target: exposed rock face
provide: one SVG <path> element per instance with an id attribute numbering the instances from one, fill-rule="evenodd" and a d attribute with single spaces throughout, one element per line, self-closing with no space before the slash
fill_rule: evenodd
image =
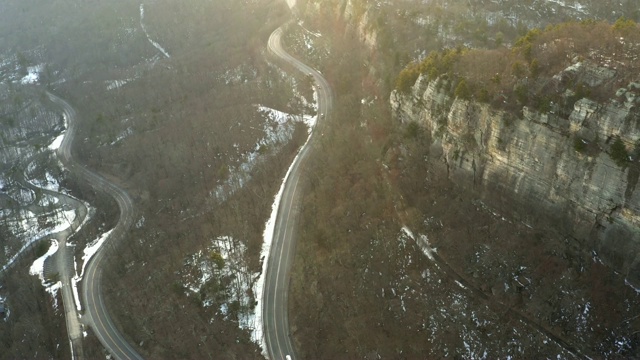
<path id="1" fill-rule="evenodd" d="M 371 26 L 372 21 L 370 10 L 360 2 L 355 2 L 352 0 L 339 1 L 336 11 L 337 18 L 342 18 L 356 30 L 359 38 L 368 48 L 373 49 L 377 46 L 377 33 Z"/>
<path id="2" fill-rule="evenodd" d="M 442 90 L 446 84 L 420 76 L 408 95 L 393 91 L 390 101 L 395 115 L 402 122 L 416 121 L 431 133 L 432 146 L 447 164 L 451 179 L 471 182 L 486 194 L 503 191 L 513 195 L 523 208 L 549 213 L 561 221 L 568 234 L 580 240 L 589 240 L 588 244 L 608 263 L 626 274 L 629 282 L 636 287 L 640 288 L 640 191 L 635 191 L 639 176 L 636 164 L 621 168 L 609 155 L 612 139 L 617 136 L 623 141 L 633 161 L 637 161 L 634 147 L 640 139 L 640 112 L 637 107 L 636 84 L 632 83 L 627 88 L 618 90 L 616 98 L 600 104 L 585 98 L 577 101 L 569 117 L 563 118 L 552 113 L 540 113 L 524 107 L 520 116 L 493 109 L 490 105 L 457 99 Z M 598 80 L 598 71 L 587 71 L 593 82 Z M 610 77 L 611 73 L 604 71 L 600 75 Z"/>

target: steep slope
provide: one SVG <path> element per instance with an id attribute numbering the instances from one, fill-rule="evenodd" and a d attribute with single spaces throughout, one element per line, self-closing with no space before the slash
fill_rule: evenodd
<path id="1" fill-rule="evenodd" d="M 533 32 L 510 53 L 517 53 L 522 48 L 529 49 L 529 69 L 518 76 L 515 71 L 483 74 L 498 81 L 484 80 L 482 72 L 491 67 L 473 61 L 492 62 L 491 56 L 480 56 L 474 51 L 449 52 L 440 57 L 433 57 L 413 67 L 418 80 L 407 89 L 394 91 L 391 96 L 391 105 L 396 117 L 404 123 L 414 122 L 427 128 L 433 147 L 447 166 L 450 177 L 483 189 L 485 195 L 506 192 L 513 195 L 523 210 L 520 215 L 525 222 L 544 215 L 566 234 L 585 242 L 609 264 L 625 274 L 629 283 L 640 288 L 640 195 L 636 190 L 638 178 L 637 144 L 640 139 L 640 115 L 637 96 L 640 84 L 634 81 L 635 68 L 630 60 L 638 57 L 637 25 L 629 23 L 630 28 L 621 36 L 603 40 L 604 49 L 618 49 L 625 53 L 619 56 L 603 51 L 596 51 L 592 45 L 582 49 L 578 43 L 580 35 L 552 38 L 550 34 L 558 35 L 561 31 Z M 503 62 L 504 68 L 514 69 L 527 60 L 517 57 L 511 62 L 495 58 L 493 63 Z M 602 24 L 582 24 L 574 26 L 587 32 L 602 28 Z M 531 64 L 544 63 L 535 75 Z M 553 72 L 558 66 L 564 66 L 563 71 Z M 574 46 L 560 47 L 559 43 L 568 43 Z"/>

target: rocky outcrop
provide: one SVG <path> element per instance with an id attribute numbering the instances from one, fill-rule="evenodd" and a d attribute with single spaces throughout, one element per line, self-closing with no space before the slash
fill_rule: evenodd
<path id="1" fill-rule="evenodd" d="M 626 88 L 618 90 L 614 99 L 601 103 L 584 98 L 576 101 L 569 116 L 562 117 L 552 112 L 543 113 L 524 107 L 520 114 L 497 110 L 487 104 L 457 99 L 443 90 L 449 87 L 446 81 L 430 81 L 424 76 L 420 76 L 409 94 L 393 91 L 390 101 L 395 115 L 402 122 L 415 122 L 426 128 L 431 137 L 433 152 L 447 164 L 451 179 L 470 182 L 488 196 L 498 191 L 511 194 L 524 210 L 522 216 L 526 219 L 528 209 L 539 214 L 541 210 L 561 221 L 563 229 L 576 239 L 582 240 L 606 262 L 626 274 L 629 283 L 640 289 L 640 190 L 635 189 L 639 178 L 636 145 L 640 139 L 640 114 L 636 92 L 640 87 L 633 83 Z M 612 144 L 619 136 L 630 155 L 630 161 L 625 165 L 610 156 Z M 597 80 L 597 71 L 587 71 L 593 82 Z M 612 77 L 611 72 L 603 72 L 602 76 Z"/>
<path id="2" fill-rule="evenodd" d="M 342 20 L 357 34 L 360 41 L 364 44 L 371 50 L 376 49 L 377 45 L 378 33 L 374 28 L 373 24 L 374 22 L 372 18 L 374 15 L 370 5 L 365 2 L 354 0 L 337 0 L 331 4 L 336 18 Z M 313 17 L 320 11 L 321 7 L 327 5 L 325 1 L 314 0 L 307 3 L 307 16 Z"/>

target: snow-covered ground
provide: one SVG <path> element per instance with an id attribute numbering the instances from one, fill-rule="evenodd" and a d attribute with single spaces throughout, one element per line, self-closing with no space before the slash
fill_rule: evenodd
<path id="1" fill-rule="evenodd" d="M 240 241 L 229 236 L 221 236 L 212 240 L 206 251 L 200 251 L 189 258 L 185 264 L 188 269 L 183 275 L 183 280 L 188 295 L 204 296 L 202 304 L 205 308 L 215 306 L 217 313 L 227 320 L 237 321 L 239 327 L 254 332 L 257 324 L 253 308 L 253 299 L 250 295 L 258 274 L 250 272 L 246 260 L 246 246 Z M 217 290 L 211 292 L 207 290 L 212 285 Z"/>
<path id="2" fill-rule="evenodd" d="M 229 305 L 235 303 L 235 307 L 241 309 L 237 313 L 239 327 L 251 331 L 251 339 L 261 346 L 266 355 L 266 350 L 264 341 L 262 315 L 262 297 L 268 257 L 271 247 L 276 217 L 285 184 L 297 158 L 297 156 L 283 179 L 282 185 L 275 196 L 270 217 L 266 222 L 263 234 L 263 245 L 261 250 L 262 268 L 260 273 L 249 273 L 243 259 L 243 255 L 246 250 L 243 244 L 229 237 L 217 237 L 207 249 L 208 255 L 201 251 L 193 255 L 186 265 L 193 270 L 187 272 L 182 278 L 189 293 L 196 294 L 206 291 L 207 282 L 223 279 L 232 279 L 227 289 L 227 300 L 219 305 L 211 298 L 205 298 L 202 305 L 207 306 L 217 305 L 219 313 L 226 317 L 232 315 Z M 317 119 L 316 115 L 297 116 L 257 104 L 256 110 L 267 118 L 264 127 L 265 136 L 255 144 L 253 151 L 245 155 L 241 164 L 231 171 L 228 179 L 211 193 L 219 201 L 224 201 L 229 195 L 243 187 L 250 178 L 252 170 L 260 159 L 261 149 L 273 147 L 285 143 L 291 139 L 296 122 L 303 122 L 308 126 L 309 137 L 303 146 L 307 146 Z M 309 104 L 302 100 L 304 106 L 314 109 L 317 114 L 317 93 L 313 93 L 315 104 Z M 253 300 L 246 295 L 253 292 Z"/>
<path id="3" fill-rule="evenodd" d="M 286 182 L 295 162 L 295 159 L 287 172 L 283 180 L 280 188 L 274 199 L 272 206 L 272 211 L 270 216 L 265 225 L 265 229 L 263 233 L 263 243 L 260 256 L 262 263 L 262 270 L 258 279 L 254 286 L 254 293 L 256 298 L 255 309 L 256 326 L 252 334 L 252 339 L 261 346 L 263 355 L 267 356 L 268 352 L 263 331 L 263 316 L 262 311 L 265 277 L 267 272 L 268 260 L 273 240 L 275 226 L 275 222 Z"/>
<path id="4" fill-rule="evenodd" d="M 256 109 L 267 118 L 264 127 L 265 136 L 255 144 L 253 151 L 243 156 L 242 163 L 236 167 L 231 169 L 229 177 L 212 191 L 212 195 L 217 201 L 222 202 L 245 185 L 251 177 L 251 172 L 261 158 L 261 150 L 276 147 L 289 141 L 292 137 L 296 122 L 302 122 L 306 124 L 310 133 L 315 125 L 316 120 L 316 116 L 303 115 L 302 117 L 286 113 L 257 104 Z"/>
<path id="5" fill-rule="evenodd" d="M 44 266 L 45 260 L 57 252 L 59 247 L 58 241 L 54 240 L 51 240 L 51 244 L 49 250 L 42 256 L 34 261 L 30 268 L 29 273 L 31 275 L 38 276 L 42 284 L 45 288 L 47 292 L 51 294 L 54 300 L 54 308 L 58 309 L 57 308 L 57 293 L 62 285 L 60 281 L 52 282 L 44 277 Z"/>
<path id="6" fill-rule="evenodd" d="M 109 230 L 97 238 L 87 245 L 83 252 L 83 258 L 82 256 L 83 261 L 82 270 L 80 276 L 83 276 L 86 266 L 90 260 L 97 252 L 99 250 L 113 230 Z"/>
<path id="7" fill-rule="evenodd" d="M 41 214 L 37 215 L 28 210 L 18 210 L 18 215 L 10 219 L 6 219 L 6 223 L 10 232 L 17 238 L 22 239 L 22 246 L 20 250 L 12 256 L 9 260 L 0 270 L 2 272 L 11 266 L 23 252 L 27 249 L 34 243 L 45 237 L 67 229 L 72 225 L 76 217 L 76 210 L 56 210 L 49 213 Z M 44 223 L 41 219 L 45 219 Z"/>
<path id="8" fill-rule="evenodd" d="M 57 179 L 48 171 L 46 171 L 44 179 L 28 179 L 29 183 L 39 188 L 57 192 L 61 189 Z"/>
<path id="9" fill-rule="evenodd" d="M 47 207 L 54 206 L 59 203 L 59 199 L 57 197 L 44 193 L 40 195 L 40 200 L 38 201 L 38 205 L 42 207 Z"/>
<path id="10" fill-rule="evenodd" d="M 252 335 L 252 339 L 260 345 L 263 351 L 263 355 L 267 356 L 268 352 L 263 332 L 263 321 L 262 306 L 264 290 L 264 282 L 267 271 L 268 261 L 273 239 L 275 224 L 285 185 L 293 168 L 294 165 L 298 160 L 300 153 L 294 159 L 282 181 L 280 189 L 274 198 L 271 214 L 265 225 L 265 229 L 263 233 L 263 245 L 261 249 L 262 270 L 258 279 L 254 286 L 254 293 L 256 297 L 255 313 L 256 323 L 257 324 Z M 314 129 L 317 117 L 313 117 L 309 124 L 309 135 L 305 143 L 302 147 L 306 146 L 311 138 L 313 127 Z M 314 92 L 314 99 L 317 96 Z"/>
<path id="11" fill-rule="evenodd" d="M 10 189 L 7 193 L 8 196 L 16 202 L 24 206 L 32 203 L 36 200 L 35 193 L 30 189 L 24 188 L 16 186 Z"/>
<path id="12" fill-rule="evenodd" d="M 58 149 L 61 145 L 65 135 L 65 132 L 62 132 L 59 136 L 55 138 L 53 142 L 48 146 L 49 149 L 54 151 Z"/>
<path id="13" fill-rule="evenodd" d="M 38 65 L 34 66 L 30 66 L 27 68 L 28 74 L 23 77 L 20 82 L 22 84 L 33 84 L 38 82 L 41 73 L 43 68 L 43 65 Z"/>
<path id="14" fill-rule="evenodd" d="M 8 179 L 2 181 L 2 188 L 21 208 L 2 211 L 3 225 L 17 242 L 4 243 L 5 263 L 0 272 L 9 268 L 26 250 L 39 241 L 52 241 L 51 247 L 45 255 L 35 260 L 30 269 L 30 274 L 39 276 L 43 285 L 54 298 L 54 307 L 58 308 L 56 295 L 62 284 L 58 281 L 52 282 L 44 277 L 44 268 L 45 260 L 56 253 L 61 244 L 54 238 L 58 233 L 69 230 L 81 220 L 78 230 L 86 224 L 93 210 L 89 205 L 80 201 L 63 201 L 58 197 L 47 192 L 22 187 L 20 179 Z M 61 174 L 62 164 L 55 158 L 55 151 L 59 149 L 65 136 L 67 127 L 66 118 L 61 119 L 60 114 L 45 109 L 36 101 L 32 101 L 20 110 L 31 109 L 28 116 L 19 117 L 18 131 L 12 131 L 11 136 L 7 142 L 9 148 L 19 148 L 32 149 L 15 158 L 3 156 L 2 160 L 6 163 L 13 163 L 20 168 L 26 159 L 30 159 L 23 171 L 22 177 L 33 187 L 56 192 L 68 192 L 61 188 L 57 174 Z M 25 147 L 24 143 L 35 130 L 44 134 L 59 130 L 63 130 L 49 142 L 45 140 Z M 38 73 L 42 70 L 42 66 L 29 68 L 29 75 L 23 79 L 22 83 L 32 83 L 38 79 Z M 75 203 L 86 208 L 88 215 L 81 219 L 77 216 L 83 216 L 84 209 L 77 209 L 70 205 Z M 71 242 L 67 241 L 65 246 L 75 246 Z M 19 144 L 14 147 L 9 144 Z M 67 197 L 71 195 L 61 195 Z"/>
<path id="15" fill-rule="evenodd" d="M 83 252 L 83 256 L 82 258 L 83 262 L 80 275 L 77 272 L 77 267 L 75 270 L 75 276 L 71 279 L 72 283 L 74 299 L 78 312 L 82 311 L 82 307 L 78 290 L 78 284 L 83 278 L 85 269 L 87 265 L 90 260 L 98 251 L 107 239 L 113 230 L 109 230 L 101 235 L 97 238 L 91 242 L 87 244 Z M 74 266 L 77 264 L 74 258 Z"/>
<path id="16" fill-rule="evenodd" d="M 30 184 L 35 187 L 56 192 L 68 193 L 68 191 L 61 188 L 58 179 L 52 174 L 61 174 L 63 166 L 52 151 L 47 154 L 39 154 L 49 156 L 49 158 L 44 160 L 39 157 L 30 161 L 24 170 L 24 179 Z M 64 133 L 59 136 L 51 143 L 50 147 L 60 147 Z M 46 167 L 44 173 L 41 169 Z"/>

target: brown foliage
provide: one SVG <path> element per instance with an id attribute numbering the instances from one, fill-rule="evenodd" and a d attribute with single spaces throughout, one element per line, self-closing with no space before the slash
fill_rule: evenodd
<path id="1" fill-rule="evenodd" d="M 632 81 L 640 66 L 635 59 L 639 56 L 640 28 L 637 24 L 627 21 L 619 21 L 613 26 L 605 22 L 586 21 L 588 22 L 571 22 L 549 27 L 542 31 L 537 29 L 532 30 L 518 40 L 512 50 L 504 47 L 491 50 L 479 49 L 461 51 L 450 49 L 431 54 L 417 66 L 422 74 L 427 74 L 432 79 L 441 76 L 456 79 L 466 79 L 468 88 L 473 89 L 475 98 L 501 106 L 505 104 L 516 104 L 515 99 L 524 104 L 545 109 L 549 99 L 561 104 L 560 97 L 567 88 L 574 90 L 580 84 L 576 83 L 556 84 L 552 77 L 577 61 L 587 61 L 593 64 L 616 69 L 618 84 Z M 408 81 L 417 77 L 415 64 L 407 67 L 397 82 L 405 88 Z M 590 96 L 603 97 L 611 96 L 613 83 L 607 83 L 596 89 L 589 89 Z M 517 100 L 512 94 L 516 85 L 521 86 L 526 82 L 525 93 L 517 94 Z"/>

